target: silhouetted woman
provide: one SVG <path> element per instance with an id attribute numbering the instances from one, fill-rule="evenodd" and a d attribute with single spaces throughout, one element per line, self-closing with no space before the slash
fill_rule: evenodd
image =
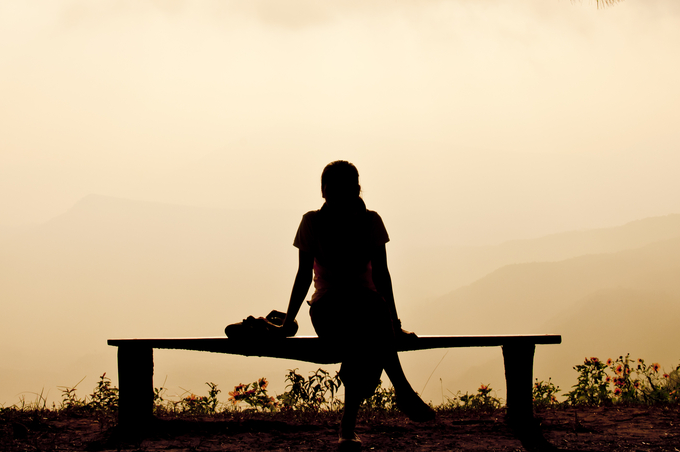
<path id="1" fill-rule="evenodd" d="M 379 214 L 367 209 L 360 195 L 359 175 L 355 166 L 345 161 L 335 161 L 326 166 L 321 177 L 322 196 L 326 200 L 320 210 L 310 211 L 303 216 L 293 244 L 299 249 L 299 265 L 282 331 L 293 330 L 293 323 L 313 279 L 315 291 L 309 303 L 312 323 L 318 335 L 329 347 L 329 353 L 338 353 L 341 359 L 340 377 L 345 387 L 345 403 L 341 426 L 339 444 L 341 449 L 360 449 L 360 441 L 354 430 L 359 407 L 362 401 L 374 393 L 384 369 L 395 389 L 398 407 L 414 421 L 424 421 L 434 419 L 434 411 L 419 398 L 406 379 L 397 353 L 396 342 L 400 337 L 412 334 L 402 330 L 395 306 L 391 280 L 387 265 L 385 244 L 390 240 Z"/>

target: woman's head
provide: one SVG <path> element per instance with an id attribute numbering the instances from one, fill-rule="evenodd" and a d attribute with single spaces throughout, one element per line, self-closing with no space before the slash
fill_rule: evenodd
<path id="1" fill-rule="evenodd" d="M 360 198 L 361 189 L 359 182 L 359 176 L 357 168 L 351 163 L 343 160 L 340 160 L 329 163 L 324 169 L 321 178 L 322 197 L 328 202 L 345 202 L 354 200 Z"/>

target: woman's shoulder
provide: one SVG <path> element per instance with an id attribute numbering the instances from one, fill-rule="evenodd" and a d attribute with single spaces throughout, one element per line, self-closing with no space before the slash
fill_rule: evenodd
<path id="1" fill-rule="evenodd" d="M 303 214 L 300 222 L 300 226 L 304 228 L 310 228 L 314 227 L 313 225 L 317 224 L 320 216 L 320 210 L 312 210 L 314 211 L 309 211 Z"/>
<path id="2" fill-rule="evenodd" d="M 307 221 L 312 220 L 317 217 L 320 212 L 320 210 L 311 210 L 313 211 L 309 211 L 304 214 L 303 213 L 302 219 Z"/>
<path id="3" fill-rule="evenodd" d="M 387 231 L 382 219 L 379 214 L 375 211 L 367 210 L 368 223 L 376 242 L 382 244 L 387 243 L 390 239 Z"/>
<path id="4" fill-rule="evenodd" d="M 366 209 L 366 213 L 368 218 L 371 222 L 383 223 L 383 221 L 380 215 L 375 211 Z"/>

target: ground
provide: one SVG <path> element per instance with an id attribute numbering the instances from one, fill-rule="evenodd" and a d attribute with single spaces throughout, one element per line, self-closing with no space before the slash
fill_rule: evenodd
<path id="1" fill-rule="evenodd" d="M 201 418 L 161 419 L 152 431 L 139 438 L 122 438 L 112 418 L 104 416 L 81 417 L 60 415 L 2 416 L 0 427 L 0 451 L 20 451 L 231 451 L 255 450 L 272 451 L 331 451 L 337 449 L 338 415 L 309 415 L 279 414 L 274 415 L 256 414 Z M 560 450 L 599 451 L 680 451 L 680 407 L 634 407 L 560 408 L 537 412 L 545 438 Z M 390 451 L 520 451 L 525 449 L 504 421 L 503 410 L 492 413 L 452 412 L 439 414 L 436 421 L 424 424 L 415 424 L 398 414 L 363 416 L 357 431 L 363 441 L 363 450 Z"/>

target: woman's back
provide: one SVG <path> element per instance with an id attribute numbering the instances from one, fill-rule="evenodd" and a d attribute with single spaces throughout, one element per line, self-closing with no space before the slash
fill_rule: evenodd
<path id="1" fill-rule="evenodd" d="M 340 288 L 347 290 L 353 287 L 363 287 L 375 290 L 372 277 L 371 257 L 374 249 L 385 244 L 389 239 L 381 218 L 377 213 L 366 209 L 360 197 L 352 208 L 339 211 L 326 203 L 320 210 L 308 212 L 303 218 L 295 238 L 294 245 L 301 250 L 314 255 L 314 277 L 315 293 L 311 300 L 315 301 L 329 289 Z"/>

